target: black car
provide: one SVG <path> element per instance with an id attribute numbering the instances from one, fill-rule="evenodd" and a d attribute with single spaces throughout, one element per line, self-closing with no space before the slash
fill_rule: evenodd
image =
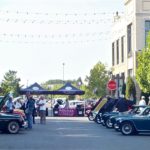
<path id="1" fill-rule="evenodd" d="M 95 113 L 95 116 L 94 121 L 99 124 L 103 123 L 102 124 L 106 121 L 104 121 L 104 117 L 109 115 L 110 114 L 116 114 L 117 113 L 118 115 L 118 112 L 113 112 L 113 108 L 114 109 L 116 104 L 118 101 L 118 99 L 114 99 L 109 97 L 107 97 L 107 101 L 104 105 L 99 111 L 96 115 Z"/>
<path id="2" fill-rule="evenodd" d="M 0 102 L 0 131 L 8 132 L 14 134 L 18 133 L 20 129 L 21 128 L 25 128 L 27 125 L 24 119 L 21 115 L 10 113 L 1 112 L 1 110 L 5 103 L 8 99 L 9 98 L 9 94 L 7 94 Z"/>
<path id="3" fill-rule="evenodd" d="M 115 116 L 119 114 L 119 112 L 117 111 L 113 111 L 115 112 L 108 112 L 104 113 L 101 117 L 101 122 L 104 127 L 108 122 L 108 121 L 111 116 Z"/>

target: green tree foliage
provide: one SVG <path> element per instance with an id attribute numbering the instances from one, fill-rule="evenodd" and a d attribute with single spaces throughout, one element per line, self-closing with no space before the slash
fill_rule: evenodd
<path id="1" fill-rule="evenodd" d="M 136 91 L 135 84 L 132 78 L 130 76 L 128 78 L 127 76 L 126 90 L 125 94 L 126 92 L 126 97 L 127 99 L 131 99 L 132 96 L 133 100 L 137 99 L 136 98 Z"/>
<path id="2" fill-rule="evenodd" d="M 2 81 L 1 85 L 2 91 L 2 92 L 5 96 L 6 93 L 12 92 L 14 96 L 15 97 L 19 95 L 18 90 L 19 92 L 20 87 L 19 82 L 20 82 L 20 78 L 17 78 L 17 72 L 15 71 L 9 70 L 9 71 L 5 73 L 4 78 Z"/>
<path id="3" fill-rule="evenodd" d="M 100 62 L 99 62 L 93 67 L 94 68 L 90 70 L 90 76 L 87 76 L 86 79 L 85 79 L 88 84 L 86 88 L 87 90 L 86 89 L 86 94 L 90 97 L 96 97 L 98 98 L 105 95 L 106 93 L 106 86 L 109 78 L 108 75 L 108 71 L 106 70 L 106 66 Z"/>
<path id="4" fill-rule="evenodd" d="M 150 38 L 150 33 L 147 35 L 149 35 L 147 39 L 147 44 L 145 45 L 147 45 L 142 51 L 138 53 L 137 62 L 138 62 L 138 66 L 136 72 L 136 79 L 138 83 L 141 90 L 145 93 L 150 93 L 150 40 L 149 36 Z"/>

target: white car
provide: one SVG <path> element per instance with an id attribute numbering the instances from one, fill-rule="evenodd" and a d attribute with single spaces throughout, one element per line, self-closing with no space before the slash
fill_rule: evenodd
<path id="1" fill-rule="evenodd" d="M 83 105 L 84 107 L 85 103 L 84 101 L 76 100 L 69 100 L 69 108 L 76 108 L 78 104 L 79 105 Z"/>

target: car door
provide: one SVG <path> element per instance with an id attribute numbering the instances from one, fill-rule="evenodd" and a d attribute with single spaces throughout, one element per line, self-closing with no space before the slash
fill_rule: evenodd
<path id="1" fill-rule="evenodd" d="M 139 117 L 135 120 L 134 121 L 135 126 L 137 130 L 142 131 L 150 131 L 150 114 L 147 114 L 149 115 Z"/>
<path id="2" fill-rule="evenodd" d="M 6 126 L 3 115 L 0 113 L 0 129 L 4 129 L 5 125 Z"/>

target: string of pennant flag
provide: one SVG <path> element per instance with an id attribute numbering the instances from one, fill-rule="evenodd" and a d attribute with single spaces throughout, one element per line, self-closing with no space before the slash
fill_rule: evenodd
<path id="1" fill-rule="evenodd" d="M 68 24 L 73 25 L 71 24 L 88 25 L 98 25 L 102 23 L 106 24 L 109 22 L 110 24 L 112 20 L 113 22 L 113 16 L 116 14 L 112 12 L 99 12 L 79 13 L 59 13 L 39 12 L 20 11 L 0 10 L 0 23 L 5 23 L 1 25 L 5 25 L 6 24 L 12 26 L 12 22 L 14 26 L 17 22 L 18 24 L 16 25 L 23 25 L 24 23 L 24 28 L 25 28 L 29 27 L 26 25 L 32 25 L 36 27 L 36 24 L 46 25 L 49 24 L 57 24 L 59 25 L 64 24 Z M 94 32 L 78 33 L 74 33 L 54 34 L 40 34 L 19 33 L 10 33 L 6 31 L 5 33 L 0 33 L 0 42 L 14 43 L 51 43 L 49 42 L 56 43 L 81 43 L 96 42 L 100 40 L 106 40 L 110 39 L 110 31 L 102 32 Z M 120 12 L 121 16 L 124 12 Z M 116 32 L 114 33 L 112 34 L 116 34 Z M 116 31 L 119 32 L 121 31 Z"/>
<path id="2" fill-rule="evenodd" d="M 17 40 L 10 40 L 0 39 L 0 43 L 10 43 L 25 44 L 45 44 L 43 45 L 48 44 L 68 44 L 81 43 L 79 44 L 85 43 L 89 44 L 90 43 L 99 42 L 101 40 L 105 40 L 106 41 L 110 39 L 108 38 L 104 38 L 102 39 L 88 40 L 77 40 L 63 41 L 23 41 L 19 40 L 21 41 Z"/>
<path id="3" fill-rule="evenodd" d="M 67 38 L 71 37 L 71 38 L 75 37 L 73 38 L 80 37 L 86 37 L 97 36 L 108 35 L 109 33 L 109 31 L 105 32 L 97 32 L 99 33 L 95 32 L 91 33 L 92 32 L 82 33 L 76 33 L 60 34 L 23 34 L 15 33 L 17 34 L 11 33 L 0 33 L 0 37 L 13 37 L 22 38 L 20 37 L 29 38 Z"/>
<path id="4" fill-rule="evenodd" d="M 84 13 L 49 13 L 35 12 L 31 12 L 25 11 L 27 12 L 19 11 L 14 11 L 4 10 L 0 10 L 0 20 L 1 22 L 12 23 L 21 23 L 28 24 L 26 23 L 36 24 L 96 24 L 107 23 L 113 21 L 113 17 L 115 14 L 116 13 L 110 12 L 102 12 Z M 123 14 L 123 12 L 119 13 L 122 14 Z"/>
<path id="5" fill-rule="evenodd" d="M 1 23 L 2 22 L 9 23 L 17 23 L 30 24 L 28 23 L 33 24 L 98 24 L 105 23 L 113 21 L 112 17 L 111 19 L 107 18 L 101 19 L 86 19 L 88 20 L 83 19 L 77 20 L 78 19 L 72 20 L 73 19 L 69 20 L 55 20 L 49 19 L 45 20 L 41 19 L 25 19 L 9 18 L 0 18 Z"/>
<path id="6" fill-rule="evenodd" d="M 11 43 L 27 43 L 25 44 L 35 43 L 44 44 L 59 43 L 63 44 L 67 43 L 71 44 L 72 43 L 84 43 L 93 42 L 97 42 L 101 40 L 106 40 L 110 39 L 109 34 L 109 32 L 107 32 L 107 36 L 106 37 L 106 32 L 102 32 L 96 33 L 97 32 L 90 33 L 91 32 L 87 33 L 81 33 L 61 34 L 15 34 L 9 33 L 11 34 L 5 33 L 0 34 L 0 42 Z"/>
<path id="7" fill-rule="evenodd" d="M 0 10 L 0 14 L 10 14 L 25 15 L 36 15 L 40 16 L 38 15 L 45 16 L 95 16 L 99 15 L 97 16 L 102 15 L 114 15 L 117 13 L 116 12 L 91 12 L 93 13 L 90 12 L 86 13 L 88 12 L 82 13 L 64 13 L 60 12 L 56 13 L 48 12 L 33 12 L 25 11 L 21 11 L 15 10 L 17 11 L 7 10 Z M 125 13 L 123 12 L 117 12 L 119 15 L 120 13 L 121 15 Z"/>

